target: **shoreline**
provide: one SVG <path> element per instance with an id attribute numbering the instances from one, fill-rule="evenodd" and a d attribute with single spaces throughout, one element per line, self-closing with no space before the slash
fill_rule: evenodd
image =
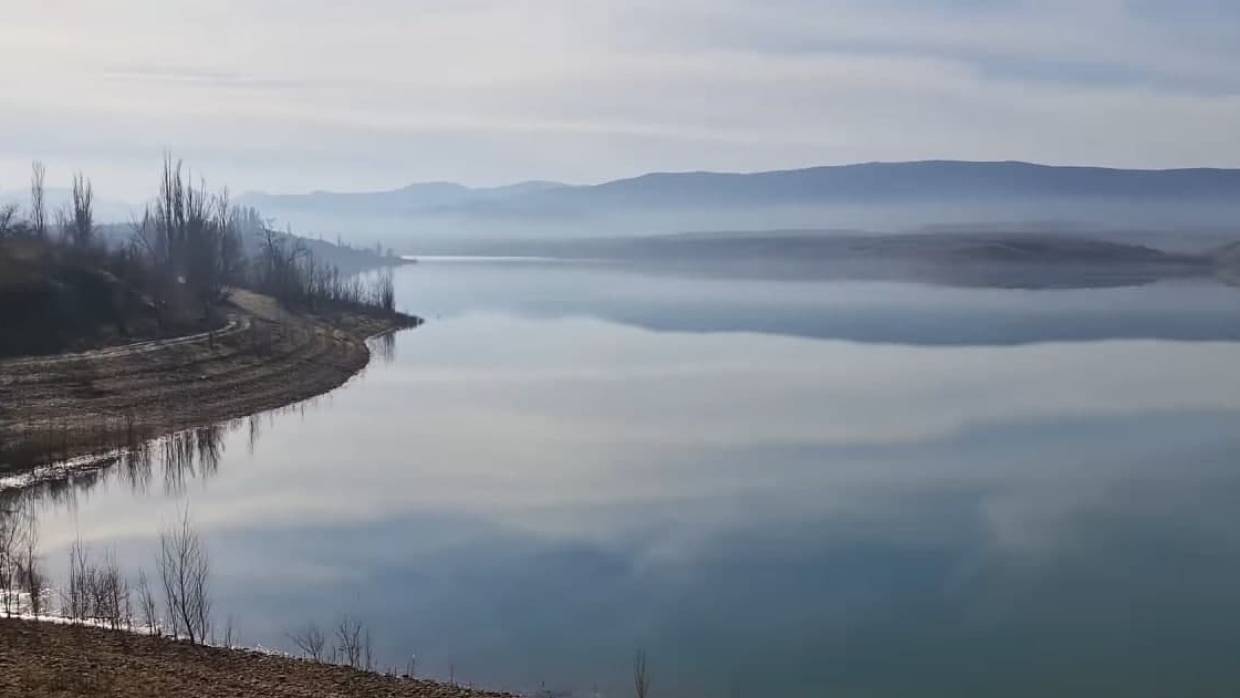
<path id="1" fill-rule="evenodd" d="M 304 659 L 265 650 L 195 644 L 167 637 L 84 625 L 15 618 L 0 618 L 0 682 L 0 695 L 39 695 L 193 696 L 212 695 L 315 696 L 389 696 L 395 698 L 507 698 L 513 694 L 480 690 L 458 685 L 402 676 L 394 668 L 387 673 Z"/>
<path id="2" fill-rule="evenodd" d="M 421 324 L 420 318 L 401 314 L 385 316 L 335 309 L 312 313 L 290 313 L 269 297 L 239 289 L 230 295 L 230 320 L 221 330 L 81 352 L 0 360 L 0 491 L 18 489 L 109 465 L 123 452 L 158 438 L 300 403 L 339 387 L 367 366 L 372 356 L 367 340 Z"/>

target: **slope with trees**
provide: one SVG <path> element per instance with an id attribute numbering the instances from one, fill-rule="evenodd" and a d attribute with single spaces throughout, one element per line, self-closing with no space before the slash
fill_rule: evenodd
<path id="1" fill-rule="evenodd" d="M 0 235 L 0 355 L 0 407 L 0 474 L 10 474 L 81 456 L 100 456 L 160 435 L 272 409 L 317 395 L 341 384 L 369 362 L 367 337 L 420 323 L 418 319 L 396 311 L 392 274 L 380 272 L 365 282 L 319 261 L 294 238 L 267 228 L 256 211 L 231 206 L 226 192 L 213 195 L 189 184 L 179 163 L 164 163 L 159 193 L 123 246 L 100 240 L 92 220 L 93 184 L 81 175 L 75 177 L 73 207 L 58 213 L 55 228 L 40 229 L 38 210 L 44 170 L 35 165 L 30 216 L 9 215 Z M 245 237 L 256 238 L 254 254 L 245 253 Z"/>

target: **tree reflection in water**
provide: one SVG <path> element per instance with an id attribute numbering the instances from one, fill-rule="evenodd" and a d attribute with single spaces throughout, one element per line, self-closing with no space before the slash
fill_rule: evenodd
<path id="1" fill-rule="evenodd" d="M 247 448 L 251 455 L 264 432 L 264 424 L 290 412 L 301 414 L 320 403 L 318 397 L 290 406 L 216 424 L 179 431 L 153 439 L 134 438 L 131 442 L 93 457 L 55 463 L 18 486 L 0 490 L 0 506 L 29 500 L 52 504 L 72 504 L 77 496 L 113 479 L 122 482 L 135 493 L 148 494 L 154 482 L 159 482 L 165 495 L 180 496 L 193 481 L 204 482 L 218 472 L 224 454 L 226 436 L 243 428 L 248 431 Z"/>

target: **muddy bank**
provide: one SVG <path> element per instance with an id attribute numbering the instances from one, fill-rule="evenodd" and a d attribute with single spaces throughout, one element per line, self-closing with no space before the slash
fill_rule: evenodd
<path id="1" fill-rule="evenodd" d="M 503 695 L 432 682 L 400 678 L 244 650 L 228 650 L 103 629 L 0 618 L 0 695 L 25 696 L 264 696 L 286 697 L 377 696 L 420 698 L 466 698 L 499 697 Z"/>
<path id="2" fill-rule="evenodd" d="M 90 457 L 170 433 L 285 406 L 318 395 L 339 386 L 364 367 L 371 357 L 366 338 L 419 323 L 410 316 L 381 317 L 337 311 L 314 314 L 290 314 L 270 298 L 241 290 L 232 294 L 227 325 L 217 331 L 73 354 L 0 360 L 0 476 L 11 476 L 71 458 Z"/>

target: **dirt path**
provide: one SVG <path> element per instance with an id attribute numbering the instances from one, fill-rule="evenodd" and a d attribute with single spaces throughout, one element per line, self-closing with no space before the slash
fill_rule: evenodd
<path id="1" fill-rule="evenodd" d="M 405 679 L 242 650 L 225 650 L 96 628 L 0 619 L 0 696 L 60 696 L 171 697 L 234 696 L 317 698 L 356 696 L 380 696 L 398 698 L 485 698 L 505 695 L 424 681 Z"/>
<path id="2" fill-rule="evenodd" d="M 179 430 L 201 426 L 290 404 L 335 389 L 367 364 L 370 355 L 365 338 L 411 324 L 412 318 L 390 320 L 345 313 L 314 316 L 289 314 L 270 298 L 239 290 L 231 296 L 234 309 L 227 325 L 217 331 L 72 354 L 0 361 L 0 476 L 23 472 L 56 461 L 105 452 Z"/>

